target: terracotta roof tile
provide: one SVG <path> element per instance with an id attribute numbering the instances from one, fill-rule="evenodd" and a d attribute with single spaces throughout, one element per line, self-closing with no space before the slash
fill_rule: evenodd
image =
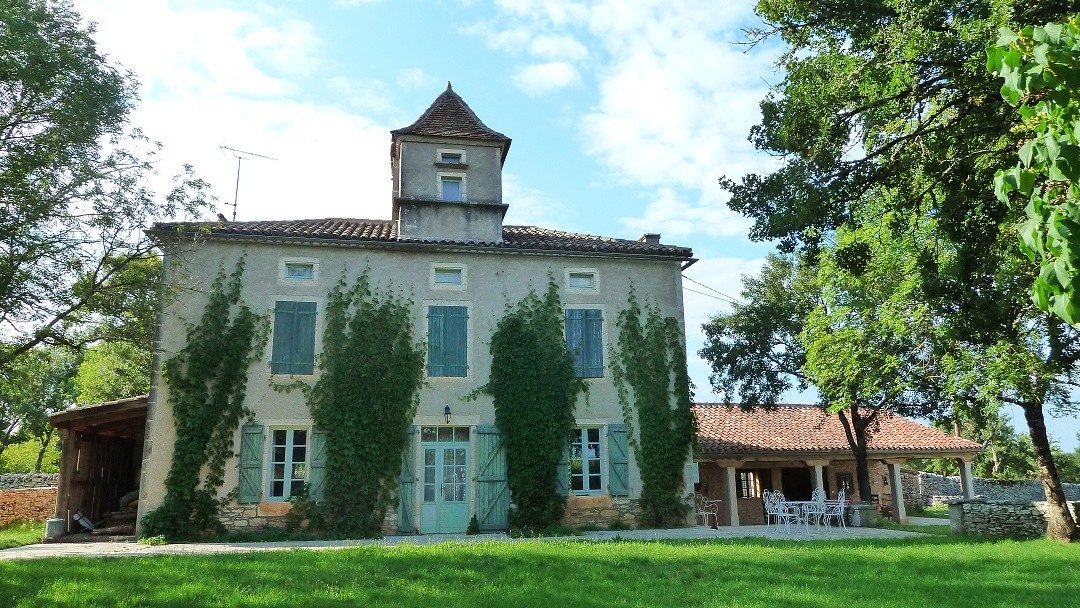
<path id="1" fill-rule="evenodd" d="M 156 223 L 150 232 L 162 236 L 172 233 L 204 233 L 218 237 L 273 237 L 295 239 L 339 240 L 349 242 L 404 242 L 455 245 L 514 250 L 530 250 L 652 255 L 685 258 L 693 257 L 690 248 L 554 230 L 532 226 L 503 225 L 503 240 L 498 242 L 452 241 L 426 241 L 400 239 L 397 234 L 397 223 L 392 220 L 376 220 L 341 218 L 245 222 L 169 223 Z"/>
<path id="2" fill-rule="evenodd" d="M 448 83 L 445 91 L 437 97 L 417 121 L 406 127 L 390 131 L 394 136 L 406 134 L 471 138 L 510 142 L 510 138 L 486 126 L 476 115 L 462 98 L 456 94 Z"/>
<path id="3" fill-rule="evenodd" d="M 757 408 L 748 412 L 736 406 L 698 403 L 692 407 L 698 424 L 698 439 L 702 452 L 707 455 L 730 455 L 810 452 L 815 453 L 835 451 L 851 454 L 843 427 L 838 416 L 813 405 L 780 405 L 772 410 Z M 951 435 L 907 418 L 883 412 L 879 417 L 879 428 L 872 434 L 868 447 L 871 452 L 945 452 L 982 451 L 982 446 L 976 442 Z"/>

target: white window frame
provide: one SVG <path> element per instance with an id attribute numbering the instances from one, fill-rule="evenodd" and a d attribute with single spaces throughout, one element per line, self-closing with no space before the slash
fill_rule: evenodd
<path id="1" fill-rule="evenodd" d="M 284 257 L 279 259 L 278 268 L 278 279 L 279 283 L 291 285 L 313 285 L 317 283 L 319 278 L 319 258 L 297 257 Z M 310 279 L 288 277 L 286 269 L 287 265 L 312 265 L 312 278 Z"/>
<path id="2" fill-rule="evenodd" d="M 287 502 L 292 494 L 292 477 L 288 476 L 284 479 L 283 496 L 273 496 L 273 487 L 274 481 L 273 468 L 276 463 L 273 458 L 275 445 L 274 438 L 274 431 L 285 430 L 287 434 L 286 451 L 286 471 L 290 472 L 290 465 L 299 464 L 292 461 L 292 449 L 296 446 L 292 442 L 295 431 L 301 430 L 306 432 L 305 456 L 304 467 L 305 474 L 304 481 L 305 486 L 310 483 L 310 474 L 312 427 L 302 425 L 277 425 L 268 427 L 266 454 L 264 459 L 266 478 L 265 496 L 267 502 Z"/>
<path id="3" fill-rule="evenodd" d="M 428 309 L 432 306 L 459 306 L 467 308 L 466 339 L 466 359 L 467 371 L 465 376 L 427 376 L 427 358 L 424 359 L 424 378 L 426 382 L 472 382 L 474 378 L 475 343 L 473 301 L 453 300 L 422 300 L 419 315 L 419 327 L 422 328 L 424 345 L 429 344 L 428 321 Z"/>
<path id="4" fill-rule="evenodd" d="M 454 164 L 452 163 L 446 163 L 443 159 L 443 154 L 455 154 L 460 156 L 460 164 L 467 164 L 466 150 L 460 149 L 456 149 L 438 148 L 436 151 L 436 162 L 442 164 Z"/>
<path id="5" fill-rule="evenodd" d="M 463 291 L 467 290 L 467 265 L 458 263 L 439 263 L 437 262 L 430 265 L 429 278 L 429 288 L 434 290 Z M 453 270 L 460 271 L 461 284 L 436 283 L 436 271 L 443 271 L 445 270 Z"/>
<path id="6" fill-rule="evenodd" d="M 466 174 L 461 172 L 440 171 L 436 173 L 436 187 L 438 200 L 443 200 L 443 192 L 442 183 L 444 178 L 457 179 L 460 183 L 460 196 L 458 200 L 449 202 L 461 202 L 467 200 L 467 185 Z"/>
<path id="7" fill-rule="evenodd" d="M 585 425 L 573 427 L 575 432 L 580 431 L 582 440 L 582 472 L 583 490 L 573 490 L 573 465 L 574 459 L 572 449 L 575 442 L 571 440 L 570 451 L 568 455 L 569 471 L 569 476 L 567 480 L 569 494 L 580 496 L 588 496 L 604 494 L 607 483 L 606 467 L 607 453 L 607 446 L 605 445 L 606 429 L 605 425 Z M 588 484 L 589 475 L 587 465 L 591 461 L 598 461 L 600 469 L 600 487 L 595 489 L 584 489 Z M 585 449 L 588 444 L 588 430 L 597 430 L 598 438 L 596 443 L 599 454 L 599 458 L 585 458 Z"/>
<path id="8" fill-rule="evenodd" d="M 567 268 L 564 272 L 564 283 L 565 287 L 568 292 L 585 293 L 596 293 L 600 291 L 600 272 L 595 268 Z M 576 287 L 571 285 L 571 275 L 592 274 L 593 283 L 592 287 Z"/>

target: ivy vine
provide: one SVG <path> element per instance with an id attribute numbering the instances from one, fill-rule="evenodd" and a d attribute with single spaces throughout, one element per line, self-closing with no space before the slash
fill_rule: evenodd
<path id="1" fill-rule="evenodd" d="M 577 393 L 585 390 L 585 382 L 575 376 L 572 360 L 565 343 L 563 306 L 554 280 L 550 280 L 546 294 L 540 298 L 533 290 L 515 306 L 508 306 L 505 315 L 498 323 L 490 345 L 491 375 L 488 383 L 478 390 L 492 395 L 498 428 L 506 450 L 508 484 L 514 504 L 509 523 L 513 528 L 540 529 L 556 524 L 562 516 L 566 499 L 558 494 L 557 468 L 568 447 Z"/>
<path id="2" fill-rule="evenodd" d="M 350 288 L 343 278 L 329 294 L 318 381 L 308 394 L 309 404 L 315 424 L 327 433 L 326 480 L 324 508 L 328 526 L 337 533 L 370 537 L 380 535 L 386 510 L 396 496 L 402 454 L 407 447 L 408 429 L 416 412 L 424 376 L 425 350 L 423 344 L 415 343 L 410 301 L 401 301 L 394 293 L 373 294 L 366 271 Z"/>
<path id="3" fill-rule="evenodd" d="M 235 432 L 241 420 L 252 413 L 244 407 L 248 370 L 263 352 L 269 333 L 269 323 L 243 303 L 240 297 L 244 264 L 242 258 L 228 276 L 222 267 L 210 289 L 208 301 L 198 324 L 187 324 L 187 344 L 163 365 L 163 376 L 169 387 L 169 403 L 172 409 L 176 433 L 171 466 L 165 480 L 166 495 L 161 505 L 143 518 L 144 535 L 170 538 L 187 538 L 224 530 L 218 516 L 222 502 L 217 493 L 223 483 L 226 461 L 234 455 L 233 445 Z"/>
<path id="4" fill-rule="evenodd" d="M 616 325 L 619 331 L 618 347 L 611 365 L 612 375 L 622 407 L 630 444 L 633 449 L 643 483 L 640 506 L 644 523 L 655 526 L 677 524 L 684 518 L 689 508 L 684 499 L 684 467 L 696 437 L 696 425 L 691 408 L 690 392 L 691 386 L 687 370 L 684 337 L 676 317 L 664 317 L 656 307 L 647 303 L 643 311 L 631 287 L 626 308 L 619 313 Z"/>

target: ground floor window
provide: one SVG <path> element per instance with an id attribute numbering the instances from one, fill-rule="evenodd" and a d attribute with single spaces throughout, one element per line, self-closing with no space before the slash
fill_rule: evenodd
<path id="1" fill-rule="evenodd" d="M 272 440 L 269 477 L 270 483 L 269 498 L 274 499 L 286 499 L 303 490 L 306 478 L 308 451 L 308 438 L 309 434 L 307 429 L 271 429 Z"/>
<path id="2" fill-rule="evenodd" d="M 602 492 L 602 488 L 600 428 L 579 428 L 573 430 L 570 457 L 571 491 L 577 494 L 590 494 Z"/>
<path id="3" fill-rule="evenodd" d="M 739 498 L 759 498 L 761 494 L 760 478 L 757 471 L 749 470 L 739 470 L 737 475 Z"/>
<path id="4" fill-rule="evenodd" d="M 850 473 L 837 473 L 837 483 L 838 489 L 844 491 L 847 496 L 852 496 L 854 492 L 854 484 L 853 475 Z"/>

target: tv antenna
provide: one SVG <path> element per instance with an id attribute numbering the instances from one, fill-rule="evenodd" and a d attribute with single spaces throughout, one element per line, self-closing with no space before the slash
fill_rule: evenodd
<path id="1" fill-rule="evenodd" d="M 232 152 L 237 161 L 237 170 L 234 194 L 232 221 L 236 222 L 239 183 L 240 175 L 241 161 L 245 159 L 263 159 L 275 161 L 279 159 L 251 152 L 235 149 L 222 145 L 219 149 Z"/>

